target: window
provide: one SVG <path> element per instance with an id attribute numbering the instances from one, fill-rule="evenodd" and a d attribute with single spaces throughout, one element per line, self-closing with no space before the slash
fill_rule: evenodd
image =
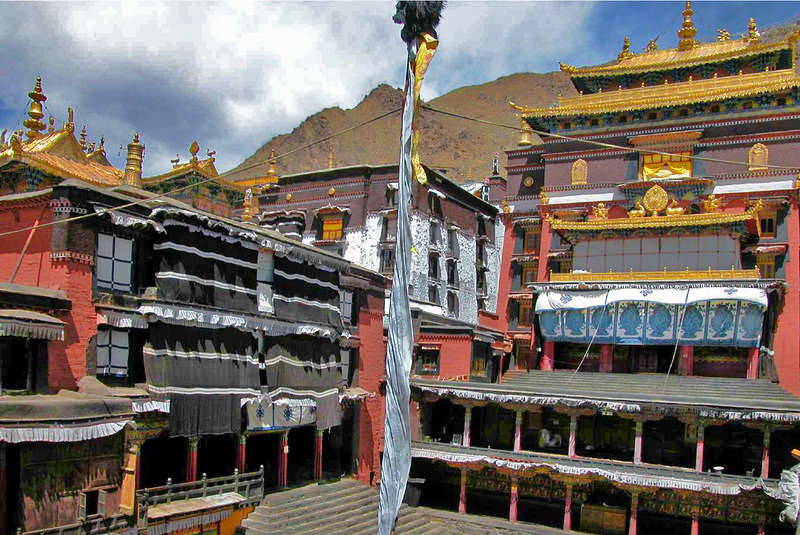
<path id="1" fill-rule="evenodd" d="M 98 237 L 96 260 L 97 289 L 108 290 L 114 292 L 123 292 L 130 293 L 132 289 L 131 281 L 133 240 L 100 233 Z"/>
<path id="2" fill-rule="evenodd" d="M 322 222 L 322 231 L 321 240 L 341 240 L 343 233 L 343 217 L 332 217 L 324 218 Z"/>
<path id="3" fill-rule="evenodd" d="M 430 192 L 428 196 L 429 205 L 430 213 L 437 216 L 442 217 L 442 213 L 441 200 L 438 193 Z"/>
<path id="4" fill-rule="evenodd" d="M 448 259 L 446 262 L 447 278 L 447 282 L 448 286 L 458 287 L 459 282 L 458 278 L 457 261 L 453 259 Z"/>
<path id="5" fill-rule="evenodd" d="M 484 296 L 478 296 L 477 299 L 477 306 L 479 311 L 483 311 L 487 310 L 487 298 Z"/>
<path id="6" fill-rule="evenodd" d="M 645 180 L 667 178 L 691 177 L 692 168 L 691 151 L 683 151 L 671 155 L 653 154 L 643 154 L 641 159 L 642 165 L 642 179 Z"/>
<path id="7" fill-rule="evenodd" d="M 420 375 L 438 375 L 439 371 L 440 347 L 431 345 L 422 345 L 418 353 L 417 364 L 417 369 L 416 373 Z"/>
<path id="8" fill-rule="evenodd" d="M 452 291 L 447 293 L 447 310 L 449 315 L 457 317 L 459 315 L 458 304 L 458 299 L 456 293 Z"/>
<path id="9" fill-rule="evenodd" d="M 598 126 L 599 124 L 599 119 L 594 118 L 596 119 L 590 119 L 590 125 L 593 126 Z"/>
<path id="10" fill-rule="evenodd" d="M 391 208 L 397 206 L 397 191 L 398 193 L 397 186 L 391 185 L 387 187 L 386 198 L 386 202 L 387 206 Z"/>
<path id="11" fill-rule="evenodd" d="M 430 228 L 429 241 L 431 245 L 438 245 L 440 238 L 440 226 L 438 221 L 432 220 L 430 223 Z"/>
<path id="12" fill-rule="evenodd" d="M 763 255 L 759 254 L 757 257 L 757 265 L 761 278 L 770 279 L 775 279 L 775 256 L 769 255 Z"/>
<path id="13" fill-rule="evenodd" d="M 128 361 L 130 348 L 129 333 L 125 330 L 99 328 L 97 334 L 97 375 L 108 375 L 118 377 L 125 377 L 128 373 Z"/>
<path id="14" fill-rule="evenodd" d="M 439 303 L 438 289 L 438 285 L 429 285 L 428 290 L 428 301 L 435 304 Z"/>
<path id="15" fill-rule="evenodd" d="M 776 235 L 777 217 L 777 213 L 762 213 L 759 218 L 760 230 L 760 236 L 763 238 L 774 238 Z"/>
<path id="16" fill-rule="evenodd" d="M 13 336 L 1 336 L 0 341 L 0 396 L 4 393 L 20 393 L 46 390 L 47 367 L 47 341 L 43 340 Z"/>
<path id="17" fill-rule="evenodd" d="M 477 223 L 477 233 L 479 237 L 482 236 L 486 236 L 486 223 L 484 219 L 484 218 L 479 215 L 476 219 Z"/>
<path id="18" fill-rule="evenodd" d="M 428 275 L 429 279 L 440 279 L 439 272 L 439 259 L 438 255 L 434 254 L 429 254 Z"/>
<path id="19" fill-rule="evenodd" d="M 524 242 L 523 251 L 526 253 L 531 253 L 535 254 L 539 252 L 540 245 L 541 231 L 539 230 L 526 230 L 524 234 Z"/>
<path id="20" fill-rule="evenodd" d="M 396 241 L 397 225 L 397 219 L 393 217 L 385 217 L 382 222 L 381 241 Z"/>
<path id="21" fill-rule="evenodd" d="M 573 268 L 573 262 L 570 258 L 570 260 L 565 260 L 559 263 L 559 273 L 571 273 Z"/>
<path id="22" fill-rule="evenodd" d="M 266 249 L 260 249 L 258 254 L 257 267 L 257 292 L 258 308 L 259 312 L 274 313 L 273 300 L 274 262 L 273 252 Z"/>
<path id="23" fill-rule="evenodd" d="M 648 120 L 654 121 L 652 120 L 657 120 L 657 113 L 655 112 L 650 112 L 648 115 Z"/>
<path id="24" fill-rule="evenodd" d="M 78 517 L 80 519 L 85 519 L 92 516 L 99 515 L 105 517 L 106 515 L 107 489 L 87 489 L 80 491 Z"/>
<path id="25" fill-rule="evenodd" d="M 486 360 L 485 356 L 481 355 L 473 355 L 473 359 L 472 363 L 471 374 L 473 376 L 486 376 Z"/>
<path id="26" fill-rule="evenodd" d="M 530 327 L 532 322 L 533 308 L 531 302 L 521 302 L 519 307 L 518 327 Z"/>
<path id="27" fill-rule="evenodd" d="M 787 102 L 786 98 L 782 98 L 784 97 L 777 99 L 777 105 L 780 106 L 785 106 Z"/>
<path id="28" fill-rule="evenodd" d="M 537 266 L 523 266 L 521 276 L 521 285 L 524 290 L 528 284 L 536 282 L 537 278 Z"/>
<path id="29" fill-rule="evenodd" d="M 678 111 L 678 116 L 681 117 L 687 117 L 689 114 L 689 110 L 687 109 L 682 109 Z"/>
<path id="30" fill-rule="evenodd" d="M 380 250 L 380 272 L 386 274 L 392 273 L 394 268 L 394 250 L 389 248 Z"/>
<path id="31" fill-rule="evenodd" d="M 342 289 L 339 291 L 340 297 L 340 308 L 343 321 L 347 324 L 353 324 L 353 305 L 354 291 Z"/>
<path id="32" fill-rule="evenodd" d="M 713 105 L 710 111 L 713 113 L 719 113 L 720 111 L 720 106 L 718 105 Z"/>
<path id="33" fill-rule="evenodd" d="M 480 295 L 486 295 L 486 276 L 485 271 L 479 269 L 476 272 L 476 293 Z"/>
<path id="34" fill-rule="evenodd" d="M 449 228 L 447 232 L 447 249 L 449 254 L 454 257 L 458 259 L 458 252 L 459 252 L 457 236 L 457 231 L 453 228 Z"/>
<path id="35" fill-rule="evenodd" d="M 618 118 L 618 123 L 623 124 L 627 123 L 628 121 L 628 117 L 624 115 L 623 115 Z"/>
<path id="36" fill-rule="evenodd" d="M 476 264 L 479 266 L 484 266 L 486 261 L 486 252 L 485 245 L 481 242 L 476 243 Z"/>

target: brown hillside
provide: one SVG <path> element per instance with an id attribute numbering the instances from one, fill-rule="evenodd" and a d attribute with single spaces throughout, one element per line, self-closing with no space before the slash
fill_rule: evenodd
<path id="1" fill-rule="evenodd" d="M 470 168 L 476 179 L 491 173 L 492 154 L 500 151 L 503 165 L 502 151 L 515 146 L 518 138 L 517 131 L 449 117 L 423 110 L 421 125 L 422 132 L 421 151 L 423 162 L 432 167 L 446 169 L 450 177 L 460 181 L 465 179 Z M 484 84 L 459 88 L 431 101 L 430 105 L 438 109 L 509 125 L 517 125 L 519 120 L 508 104 L 509 100 L 525 105 L 547 107 L 556 101 L 559 94 L 572 95 L 576 92 L 566 75 L 558 72 L 545 74 L 519 73 Z M 384 84 L 377 87 L 353 109 L 328 108 L 309 117 L 290 133 L 273 138 L 233 170 L 229 178 L 235 180 L 260 176 L 266 173 L 268 157 L 272 148 L 280 155 L 324 137 L 357 125 L 401 106 L 403 97 L 402 91 Z M 329 143 L 333 145 L 336 167 L 364 164 L 386 164 L 398 162 L 400 113 L 336 137 L 332 140 L 287 156 L 279 161 L 277 167 L 279 174 L 290 174 L 327 168 Z"/>

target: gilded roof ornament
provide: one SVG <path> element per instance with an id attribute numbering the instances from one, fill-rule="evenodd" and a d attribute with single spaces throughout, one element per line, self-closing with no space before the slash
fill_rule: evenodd
<path id="1" fill-rule="evenodd" d="M 27 94 L 32 101 L 28 112 L 29 118 L 24 121 L 23 125 L 29 129 L 26 135 L 29 139 L 33 139 L 41 135 L 41 131 L 47 127 L 41 120 L 44 116 L 42 109 L 47 97 L 43 94 L 41 82 L 41 78 L 37 76 L 35 89 Z"/>
<path id="2" fill-rule="evenodd" d="M 190 155 L 191 153 L 190 163 L 197 163 L 198 160 L 197 155 L 200 149 L 200 147 L 197 141 L 193 141 L 189 149 Z"/>
<path id="3" fill-rule="evenodd" d="M 624 38 L 622 51 L 618 55 L 617 59 L 621 61 L 629 58 L 633 57 L 634 54 L 630 52 L 630 40 L 628 36 Z"/>
<path id="4" fill-rule="evenodd" d="M 560 62 L 559 63 L 559 67 L 562 72 L 573 72 L 577 69 L 576 68 L 575 66 Z"/>
<path id="5" fill-rule="evenodd" d="M 697 32 L 692 19 L 693 11 L 691 7 L 691 0 L 686 0 L 685 8 L 682 13 L 684 18 L 681 28 L 678 32 L 678 36 L 680 40 L 678 47 L 679 51 L 685 51 L 690 50 L 695 47 L 697 43 L 694 37 L 696 36 Z"/>
<path id="6" fill-rule="evenodd" d="M 717 197 L 713 193 L 707 197 L 709 198 L 703 200 L 702 203 L 704 213 L 717 213 L 722 203 L 722 199 Z"/>
<path id="7" fill-rule="evenodd" d="M 659 185 L 654 185 L 644 194 L 643 203 L 645 209 L 649 211 L 651 216 L 656 216 L 667 207 L 668 199 L 668 195 L 664 189 Z"/>
<path id="8" fill-rule="evenodd" d="M 87 150 L 87 145 L 86 138 L 87 134 L 86 129 L 86 125 L 83 125 L 81 132 L 79 145 L 84 152 Z"/>
<path id="9" fill-rule="evenodd" d="M 54 132 L 55 128 L 54 127 L 55 119 L 52 115 L 50 116 L 49 117 L 49 125 L 48 132 L 50 133 Z"/>
<path id="10" fill-rule="evenodd" d="M 71 107 L 68 107 L 67 110 L 68 120 L 66 124 L 65 125 L 65 129 L 67 133 L 72 134 L 74 131 L 74 122 L 73 111 Z"/>
<path id="11" fill-rule="evenodd" d="M 521 126 L 520 135 L 518 143 L 518 146 L 528 146 L 533 144 L 532 133 L 532 129 L 529 123 L 521 116 Z"/>
<path id="12" fill-rule="evenodd" d="M 658 36 L 654 39 L 650 39 L 647 46 L 644 48 L 643 52 L 645 53 L 649 53 L 654 52 L 659 50 L 659 45 L 658 47 L 657 41 L 659 37 Z"/>
<path id="13" fill-rule="evenodd" d="M 22 153 L 22 147 L 21 136 L 16 133 L 11 135 L 10 143 L 13 153 L 18 155 Z"/>
<path id="14" fill-rule="evenodd" d="M 328 169 L 333 169 L 334 167 L 334 150 L 332 145 L 329 146 L 328 163 Z"/>
<path id="15" fill-rule="evenodd" d="M 212 151 L 209 149 L 207 149 L 206 156 L 213 161 L 216 153 L 216 151 Z"/>
<path id="16" fill-rule="evenodd" d="M 252 211 L 252 207 L 253 193 L 252 189 L 248 188 L 245 192 L 244 199 L 244 210 L 241 216 L 243 220 L 247 221 L 253 218 Z"/>
<path id="17" fill-rule="evenodd" d="M 748 25 L 748 31 L 747 40 L 751 42 L 756 42 L 760 40 L 760 32 L 758 31 L 756 23 L 754 18 L 750 18 Z"/>
<path id="18" fill-rule="evenodd" d="M 274 148 L 271 151 L 269 161 L 268 159 L 269 166 L 267 174 L 268 178 L 277 178 L 276 165 L 276 154 Z"/>
<path id="19" fill-rule="evenodd" d="M 546 193 L 543 190 L 539 195 L 540 201 L 542 205 L 546 205 L 549 204 L 549 198 Z"/>
<path id="20" fill-rule="evenodd" d="M 180 161 L 180 157 L 179 154 L 176 154 L 176 158 L 175 159 L 171 159 L 170 162 L 174 165 L 172 166 L 177 167 Z"/>
<path id="21" fill-rule="evenodd" d="M 606 208 L 604 203 L 599 203 L 595 206 L 591 208 L 595 219 L 607 219 L 609 210 Z"/>
<path id="22" fill-rule="evenodd" d="M 717 34 L 718 32 L 717 41 L 722 42 L 729 41 L 731 38 L 731 33 L 724 29 L 716 29 Z"/>

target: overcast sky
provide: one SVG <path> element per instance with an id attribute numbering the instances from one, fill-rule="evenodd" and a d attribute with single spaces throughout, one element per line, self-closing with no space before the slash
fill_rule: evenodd
<path id="1" fill-rule="evenodd" d="M 185 162 L 192 141 L 217 152 L 217 167 L 221 172 L 234 167 L 275 135 L 291 131 L 306 117 L 329 106 L 353 107 L 379 83 L 403 85 L 405 49 L 399 37 L 399 26 L 393 24 L 394 2 L 269 2 L 203 3 L 141 1 L 133 3 L 104 2 L 84 3 L 0 3 L 0 129 L 19 129 L 36 76 L 42 76 L 47 107 L 61 125 L 69 105 L 74 109 L 77 132 L 85 123 L 91 142 L 105 135 L 108 156 L 116 166 L 124 166 L 124 151 L 118 156 L 118 145 L 126 145 L 137 130 L 146 146 L 145 175 L 168 171 L 177 152 Z M 662 48 L 676 46 L 683 2 L 449 2 L 440 29 L 440 47 L 426 77 L 423 95 L 428 100 L 460 86 L 484 83 L 515 72 L 548 72 L 558 69 L 558 61 L 584 66 L 614 59 L 626 34 L 637 53 L 656 35 Z M 800 2 L 693 2 L 699 39 L 713 41 L 717 28 L 727 28 L 734 37 L 745 31 L 749 17 L 754 16 L 760 27 L 788 22 L 800 13 Z"/>

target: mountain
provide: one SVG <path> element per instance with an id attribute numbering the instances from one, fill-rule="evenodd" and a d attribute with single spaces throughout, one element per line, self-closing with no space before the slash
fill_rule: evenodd
<path id="1" fill-rule="evenodd" d="M 434 168 L 446 170 L 448 177 L 463 182 L 471 169 L 475 180 L 490 175 L 493 152 L 501 152 L 501 167 L 505 161 L 501 151 L 517 146 L 518 131 L 447 116 L 422 109 L 420 150 L 423 163 Z M 569 96 L 577 94 L 566 73 L 554 72 L 546 74 L 518 73 L 480 85 L 464 87 L 454 90 L 427 103 L 433 108 L 506 125 L 518 126 L 519 119 L 509 105 L 509 101 L 534 107 L 546 107 L 556 102 L 559 94 Z M 383 84 L 375 88 L 354 109 L 328 108 L 307 118 L 289 134 L 280 135 L 267 142 L 225 178 L 235 180 L 266 175 L 269 155 L 273 148 L 278 156 L 335 133 L 354 127 L 387 112 L 402 108 L 403 91 Z M 329 145 L 333 146 L 335 167 L 365 164 L 388 164 L 397 162 L 399 149 L 400 112 L 366 125 L 322 143 L 283 157 L 277 163 L 278 174 L 285 175 L 328 168 Z"/>

